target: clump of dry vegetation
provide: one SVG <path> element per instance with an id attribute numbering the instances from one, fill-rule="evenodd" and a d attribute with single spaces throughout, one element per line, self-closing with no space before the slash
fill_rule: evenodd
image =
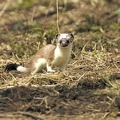
<path id="1" fill-rule="evenodd" d="M 61 0 L 57 9 L 56 3 L 54 0 L 48 1 L 50 0 L 35 0 L 17 1 L 13 3 L 12 0 L 7 1 L 2 1 L 0 5 L 0 15 L 1 19 L 0 26 L 0 87 L 0 118 L 5 119 L 38 119 L 42 120 L 46 119 L 57 120 L 61 119 L 65 120 L 80 119 L 106 119 L 110 120 L 119 119 L 120 113 L 120 50 L 120 39 L 119 35 L 120 31 L 120 23 L 119 18 L 120 10 L 119 6 L 120 2 L 117 0 L 93 0 L 89 1 L 69 0 Z M 43 73 L 39 73 L 34 76 L 27 74 L 19 73 L 15 71 L 7 72 L 4 71 L 5 65 L 10 62 L 25 64 L 29 61 L 29 57 L 35 53 L 40 47 L 49 43 L 55 44 L 54 37 L 58 30 L 59 27 L 60 32 L 72 32 L 75 36 L 72 55 L 70 63 L 66 72 L 63 73 L 57 72 L 53 74 L 44 72 Z M 60 12 L 57 17 L 57 10 Z"/>

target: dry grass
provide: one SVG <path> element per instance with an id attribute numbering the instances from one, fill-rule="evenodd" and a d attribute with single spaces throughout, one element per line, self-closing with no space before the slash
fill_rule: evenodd
<path id="1" fill-rule="evenodd" d="M 119 84 L 120 76 L 120 50 L 119 33 L 120 29 L 117 22 L 117 16 L 114 16 L 112 12 L 117 8 L 119 1 L 113 2 L 112 0 L 112 4 L 103 1 L 98 5 L 99 1 L 95 0 L 89 2 L 82 2 L 74 1 L 72 4 L 68 1 L 63 4 L 60 1 L 58 9 L 59 11 L 59 25 L 57 29 L 56 23 L 56 3 L 50 2 L 41 1 L 41 5 L 38 0 L 34 3 L 31 3 L 30 7 L 20 8 L 18 9 L 15 4 L 6 10 L 2 16 L 0 26 L 1 24 L 0 34 L 1 32 L 0 41 L 1 41 L 0 48 L 0 119 L 21 119 L 22 116 L 25 119 L 38 119 L 42 120 L 46 119 L 57 120 L 61 119 L 65 120 L 80 119 L 106 119 L 110 120 L 119 119 L 120 113 L 120 89 L 119 91 L 120 83 Z M 67 71 L 63 73 L 57 72 L 53 74 L 49 72 L 49 74 L 44 71 L 33 76 L 26 74 L 19 73 L 15 71 L 7 72 L 4 71 L 4 66 L 10 62 L 26 64 L 29 60 L 29 56 L 33 55 L 40 47 L 46 44 L 51 43 L 55 44 L 54 39 L 57 30 L 63 32 L 71 32 L 75 34 L 75 38 L 74 42 L 72 58 L 68 66 Z M 3 2 L 0 7 L 2 9 L 5 4 L 5 2 Z M 111 21 L 107 21 L 111 19 Z"/>

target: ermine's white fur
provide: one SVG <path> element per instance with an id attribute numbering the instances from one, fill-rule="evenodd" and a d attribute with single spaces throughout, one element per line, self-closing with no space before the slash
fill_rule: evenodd
<path id="1" fill-rule="evenodd" d="M 47 64 L 47 60 L 44 58 L 39 58 L 35 64 L 35 68 L 37 68 L 32 72 L 30 73 L 33 75 L 43 69 L 45 69 L 45 68 Z"/>
<path id="2" fill-rule="evenodd" d="M 56 35 L 56 46 L 55 46 L 51 44 L 47 45 L 42 48 L 32 57 L 31 62 L 30 62 L 28 67 L 24 67 L 20 65 L 14 64 L 12 64 L 9 66 L 5 68 L 10 69 L 11 66 L 15 69 L 16 67 L 17 71 L 24 72 L 29 72 L 33 75 L 45 68 L 47 69 L 47 72 L 54 72 L 53 67 L 57 66 L 61 71 L 65 71 L 71 55 L 72 46 L 74 37 L 72 34 L 67 34 L 63 33 L 65 34 L 60 34 Z"/>
<path id="3" fill-rule="evenodd" d="M 69 61 L 71 54 L 72 45 L 67 48 L 62 48 L 59 46 L 57 46 L 55 50 L 53 64 L 55 64 L 57 66 L 59 66 L 61 71 L 65 71 L 67 65 Z"/>
<path id="4" fill-rule="evenodd" d="M 27 72 L 29 70 L 27 68 L 22 66 L 18 66 L 17 69 L 17 71 L 22 72 Z"/>
<path id="5" fill-rule="evenodd" d="M 66 36 L 69 34 L 67 33 L 62 33 L 61 35 L 60 33 L 59 39 L 65 38 L 66 40 Z"/>

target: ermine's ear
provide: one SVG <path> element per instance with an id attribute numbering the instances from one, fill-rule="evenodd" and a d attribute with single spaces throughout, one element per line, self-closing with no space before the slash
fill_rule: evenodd
<path id="1" fill-rule="evenodd" d="M 60 34 L 56 34 L 56 39 L 59 39 L 57 38 L 61 35 Z"/>
<path id="2" fill-rule="evenodd" d="M 73 39 L 74 39 L 74 35 L 71 33 L 69 33 L 69 36 Z"/>

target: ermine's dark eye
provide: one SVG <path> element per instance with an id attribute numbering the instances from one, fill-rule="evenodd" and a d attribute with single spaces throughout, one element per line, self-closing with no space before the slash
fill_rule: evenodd
<path id="1" fill-rule="evenodd" d="M 60 40 L 59 43 L 62 43 L 62 40 Z"/>

